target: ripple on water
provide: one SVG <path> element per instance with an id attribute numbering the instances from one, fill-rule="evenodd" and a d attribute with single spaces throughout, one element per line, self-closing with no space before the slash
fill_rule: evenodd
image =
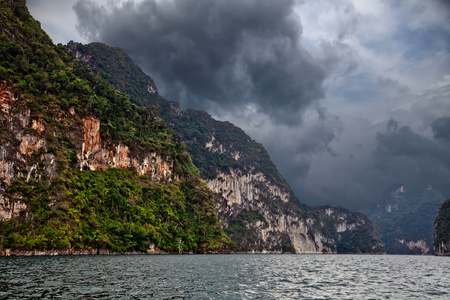
<path id="1" fill-rule="evenodd" d="M 151 299 L 334 299 L 450 299 L 450 289 L 448 280 L 450 271 L 450 259 L 445 257 L 419 256 L 296 255 L 185 255 L 180 256 L 70 256 L 48 257 L 0 257 L 0 299 L 7 299 Z"/>

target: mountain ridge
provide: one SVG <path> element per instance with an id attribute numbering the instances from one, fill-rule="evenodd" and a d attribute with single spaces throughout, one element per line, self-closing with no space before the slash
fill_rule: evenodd
<path id="1" fill-rule="evenodd" d="M 70 42 L 66 47 L 78 56 L 84 65 L 91 67 L 93 73 L 109 79 L 111 84 L 116 87 L 125 86 L 123 92 L 146 97 L 137 99 L 129 98 L 135 103 L 144 103 L 158 109 L 162 118 L 181 136 L 188 146 L 194 163 L 216 196 L 216 209 L 226 231 L 238 246 L 238 250 L 246 252 L 268 252 L 323 253 L 346 253 L 383 252 L 383 247 L 379 238 L 370 221 L 364 214 L 351 212 L 343 208 L 333 208 L 326 206 L 313 208 L 299 202 L 286 181 L 277 170 L 263 146 L 255 142 L 240 129 L 228 122 L 217 121 L 205 112 L 190 109 L 182 110 L 177 102 L 167 100 L 159 95 L 151 77 L 141 71 L 136 85 L 127 80 L 130 70 L 136 70 L 136 65 L 129 66 L 130 59 L 124 59 L 124 52 L 100 43 L 86 45 Z M 107 74 L 106 70 L 98 69 L 99 65 L 109 65 L 108 70 L 114 70 L 116 74 Z M 116 72 L 122 67 L 124 76 Z M 114 56 L 116 52 L 121 52 L 120 56 Z M 145 89 L 157 92 L 145 92 Z"/>

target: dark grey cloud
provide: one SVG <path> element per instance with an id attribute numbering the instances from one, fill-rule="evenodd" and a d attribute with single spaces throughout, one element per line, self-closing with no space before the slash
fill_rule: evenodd
<path id="1" fill-rule="evenodd" d="M 314 52 L 314 58 L 303 46 L 301 22 L 293 11 L 294 1 L 219 0 L 215 1 L 178 0 L 170 1 L 157 0 L 125 1 L 119 6 L 103 7 L 94 1 L 80 0 L 74 7 L 78 20 L 78 29 L 89 41 L 98 41 L 123 48 L 155 81 L 162 95 L 172 100 L 180 101 L 183 106 L 206 110 L 241 127 L 253 138 L 264 144 L 280 171 L 288 180 L 297 196 L 305 203 L 342 205 L 354 209 L 361 209 L 378 200 L 385 189 L 394 183 L 401 182 L 407 186 L 420 188 L 431 184 L 450 196 L 450 175 L 448 121 L 450 87 L 443 87 L 412 94 L 409 90 L 415 88 L 407 77 L 398 75 L 398 66 L 389 67 L 392 61 L 372 53 L 394 53 L 409 42 L 410 35 L 400 34 L 398 43 L 387 40 L 382 24 L 358 13 L 352 4 L 336 4 L 340 16 L 334 24 L 333 37 L 306 39 L 307 44 L 317 39 L 317 45 L 306 45 Z M 415 63 L 412 67 L 405 64 L 408 75 L 420 73 L 430 82 L 423 86 L 430 86 L 434 81 L 429 79 L 431 67 Z M 326 102 L 341 116 L 333 117 L 321 105 L 320 101 L 324 96 L 324 82 L 330 95 L 340 103 Z M 443 10 L 431 10 L 439 16 L 421 14 L 416 22 L 432 23 L 445 18 L 441 16 Z M 367 62 L 368 58 L 387 68 L 374 73 Z M 373 51 L 363 51 L 350 42 L 359 34 L 357 40 Z M 440 51 L 436 57 L 443 57 L 439 69 L 447 63 L 446 52 Z M 358 117 L 363 106 L 371 113 Z M 318 112 L 316 118 L 308 119 L 310 111 Z M 392 32 L 403 32 L 402 28 L 393 28 Z M 327 9 L 330 2 L 325 1 L 322 8 Z M 361 40 L 361 27 L 366 34 Z M 408 48 L 421 49 L 408 44 Z M 342 109 L 337 104 L 346 105 Z"/>
<path id="2" fill-rule="evenodd" d="M 285 150 L 273 149 L 268 153 L 274 153 L 273 158 L 286 176 L 294 191 L 302 201 L 310 205 L 327 204 L 339 205 L 356 210 L 362 210 L 380 200 L 385 189 L 395 183 L 403 183 L 408 190 L 421 190 L 431 185 L 443 193 L 445 197 L 450 197 L 450 157 L 448 149 L 450 149 L 450 108 L 449 100 L 450 86 L 427 90 L 421 94 L 412 94 L 401 96 L 405 98 L 399 103 L 410 101 L 412 107 L 395 110 L 383 121 L 374 122 L 366 118 L 345 116 L 340 119 L 341 128 L 327 144 L 334 152 L 320 151 L 311 146 L 313 152 L 295 155 L 294 148 L 289 141 Z M 326 140 L 327 133 L 333 133 L 324 129 L 321 135 L 311 128 L 310 134 L 303 134 L 301 138 L 312 142 L 311 136 L 323 136 L 322 141 Z M 337 124 L 329 124 L 328 128 L 338 128 Z M 387 98 L 388 102 L 402 100 Z M 288 134 L 285 138 L 293 135 Z"/>
<path id="3" fill-rule="evenodd" d="M 408 126 L 402 126 L 395 131 L 389 130 L 383 133 L 379 132 L 376 138 L 378 144 L 374 156 L 374 161 L 375 167 L 383 174 L 393 182 L 399 180 L 411 188 L 424 188 L 424 184 L 431 184 L 439 188 L 443 191 L 448 192 L 450 181 L 450 156 L 448 150 L 450 145 L 448 133 L 450 122 L 450 118 L 438 118 L 432 124 L 432 128 L 434 132 L 434 138 L 430 138 L 419 134 L 415 132 Z"/>
<path id="4" fill-rule="evenodd" d="M 395 120 L 394 119 L 390 119 L 388 122 L 387 127 L 388 132 L 396 132 L 398 128 L 399 123 Z"/>
<path id="5" fill-rule="evenodd" d="M 440 139 L 445 140 L 450 142 L 450 117 L 444 117 L 434 120 L 431 124 L 435 140 L 436 139 Z"/>
<path id="6" fill-rule="evenodd" d="M 139 2 L 129 1 L 120 6 L 110 8 L 106 8 L 93 1 L 81 0 L 73 7 L 79 19 L 78 30 L 92 41 L 99 41 L 122 48 L 154 78 L 162 95 L 181 102 L 183 106 L 207 110 L 216 105 L 229 110 L 241 109 L 249 105 L 258 111 L 267 113 L 276 123 L 293 124 L 301 123 L 301 112 L 324 97 L 323 83 L 326 76 L 325 68 L 306 51 L 301 42 L 302 29 L 300 21 L 293 10 L 294 1 L 288 0 L 279 1 L 233 0 L 204 1 L 190 0 L 161 1 L 147 0 Z"/>

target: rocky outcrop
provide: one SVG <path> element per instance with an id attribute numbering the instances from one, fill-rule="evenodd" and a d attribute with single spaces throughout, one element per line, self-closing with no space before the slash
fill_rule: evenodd
<path id="1" fill-rule="evenodd" d="M 110 167 L 117 168 L 123 168 L 127 169 L 131 167 L 135 168 L 139 175 L 148 175 L 152 181 L 159 182 L 170 182 L 174 179 L 173 168 L 173 162 L 167 160 L 155 153 L 148 153 L 143 156 L 132 155 L 129 147 L 123 144 L 119 144 L 105 147 L 100 134 L 100 120 L 93 117 L 87 116 L 83 118 L 84 138 L 81 150 L 78 154 L 80 165 L 80 169 L 103 170 Z"/>
<path id="2" fill-rule="evenodd" d="M 208 186 L 215 192 L 217 199 L 217 210 L 223 224 L 244 252 L 277 253 L 289 252 L 296 253 L 340 253 L 348 250 L 340 246 L 350 242 L 347 237 L 359 234 L 368 237 L 367 244 L 356 247 L 347 252 L 372 252 L 376 253 L 383 252 L 383 245 L 369 219 L 363 214 L 355 214 L 341 208 L 324 207 L 312 209 L 305 207 L 308 211 L 302 211 L 294 201 L 297 201 L 289 191 L 272 182 L 261 172 L 254 173 L 235 169 L 230 169 L 229 173 L 221 172 L 213 179 L 207 180 Z M 365 232 L 360 231 L 364 228 Z"/>
<path id="3" fill-rule="evenodd" d="M 406 248 L 409 250 L 402 250 L 405 252 L 413 254 L 418 254 L 425 255 L 430 253 L 430 249 L 426 241 L 422 240 L 412 241 L 413 240 L 408 241 L 403 239 L 398 239 L 395 245 L 393 246 L 399 250 L 396 251 L 401 252 L 401 248 Z"/>
<path id="4" fill-rule="evenodd" d="M 53 178 L 58 175 L 57 171 L 58 165 L 66 165 L 67 161 L 56 159 L 55 153 L 57 149 L 55 142 L 56 137 L 61 138 L 61 133 L 47 125 L 44 119 L 38 115 L 32 114 L 30 109 L 24 108 L 17 104 L 19 96 L 12 84 L 2 81 L 0 85 L 0 190 L 0 220 L 9 220 L 19 215 L 22 210 L 26 209 L 26 205 L 18 195 L 6 195 L 5 191 L 15 181 L 21 178 L 27 181 L 34 178 L 42 179 L 45 174 L 48 182 Z M 102 170 L 109 168 L 134 168 L 139 175 L 147 175 L 153 182 L 171 182 L 179 177 L 173 173 L 173 161 L 156 153 L 134 154 L 127 145 L 121 143 L 108 145 L 102 140 L 100 132 L 100 120 L 92 116 L 77 116 L 73 108 L 69 109 L 70 118 L 83 124 L 82 133 L 76 130 L 66 133 L 72 137 L 71 141 L 78 160 L 74 161 L 79 169 Z M 50 146 L 51 142 L 55 146 Z"/>
<path id="5" fill-rule="evenodd" d="M 435 223 L 433 232 L 434 248 L 435 255 L 440 256 L 450 256 L 450 199 L 445 200 L 441 206 L 435 219 Z"/>
<path id="6" fill-rule="evenodd" d="M 219 207 L 221 212 L 233 215 L 232 211 L 228 210 L 234 205 L 243 205 L 249 201 L 259 201 L 261 197 L 274 197 L 279 199 L 283 202 L 288 202 L 290 197 L 289 192 L 274 184 L 270 184 L 265 175 L 261 172 L 257 172 L 254 174 L 251 172 L 244 172 L 241 170 L 235 169 L 231 169 L 227 172 L 219 172 L 214 179 L 207 180 L 207 183 L 211 190 L 226 200 L 226 204 Z"/>
<path id="7" fill-rule="evenodd" d="M 20 211 L 27 207 L 20 196 L 16 195 L 5 196 L 4 192 L 17 178 L 22 177 L 30 178 L 33 174 L 37 166 L 36 163 L 28 163 L 32 154 L 46 147 L 46 141 L 38 135 L 23 132 L 30 124 L 30 109 L 19 110 L 13 107 L 19 96 L 15 91 L 14 86 L 5 81 L 0 81 L 0 104 L 1 108 L 0 115 L 1 133 L 0 141 L 0 220 L 8 220 L 19 215 Z M 37 122 L 33 123 L 37 127 Z"/>
<path id="8" fill-rule="evenodd" d="M 22 210 L 26 209 L 26 204 L 23 202 L 21 197 L 16 195 L 15 197 L 11 197 L 11 198 L 0 196 L 0 220 L 9 220 L 18 216 Z"/>

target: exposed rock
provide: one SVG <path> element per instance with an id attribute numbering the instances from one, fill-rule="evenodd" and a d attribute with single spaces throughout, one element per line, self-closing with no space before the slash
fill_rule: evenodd
<path id="1" fill-rule="evenodd" d="M 403 239 L 399 240 L 397 240 L 399 244 L 403 245 L 408 248 L 411 252 L 419 254 L 429 254 L 430 249 L 427 244 L 426 241 L 422 240 L 412 241 L 407 241 Z"/>
<path id="2" fill-rule="evenodd" d="M 40 118 L 37 120 L 33 120 L 32 123 L 32 129 L 33 129 L 39 134 L 40 134 L 45 131 L 45 125 L 44 121 Z"/>
<path id="3" fill-rule="evenodd" d="M 288 202 L 290 195 L 287 191 L 274 184 L 269 184 L 269 182 L 262 172 L 258 172 L 254 174 L 251 172 L 245 172 L 235 169 L 230 169 L 228 173 L 220 172 L 215 179 L 207 180 L 207 183 L 211 190 L 227 201 L 218 208 L 223 213 L 231 213 L 229 210 L 234 204 L 241 205 L 250 201 L 259 201 L 261 197 L 275 197 L 284 202 Z M 261 189 L 262 184 L 267 184 L 267 185 L 265 190 Z"/>
<path id="4" fill-rule="evenodd" d="M 149 81 L 147 88 L 147 89 L 149 93 L 149 94 L 154 95 L 158 93 L 158 92 L 155 86 L 150 82 Z"/>
<path id="5" fill-rule="evenodd" d="M 22 200 L 21 196 L 16 196 L 10 199 L 1 195 L 0 196 L 0 220 L 9 220 L 13 218 L 17 217 L 22 210 L 26 209 L 26 204 L 20 200 Z"/>
<path id="6" fill-rule="evenodd" d="M 0 124 L 4 125 L 2 134 L 11 137 L 9 140 L 0 144 L 0 220 L 9 220 L 19 215 L 20 211 L 26 209 L 26 204 L 16 197 L 9 197 L 4 194 L 5 190 L 17 179 L 24 176 L 27 181 L 33 178 L 40 178 L 44 172 L 50 180 L 57 175 L 58 161 L 53 153 L 46 153 L 49 149 L 47 138 L 53 134 L 47 126 L 42 118 L 33 118 L 29 109 L 23 109 L 19 107 L 15 107 L 14 102 L 18 99 L 13 86 L 2 80 L 0 84 L 0 103 L 1 107 L 0 118 Z M 78 160 L 78 169 L 103 170 L 110 168 L 127 168 L 134 167 L 139 175 L 146 175 L 154 182 L 171 182 L 178 179 L 178 175 L 174 175 L 173 168 L 173 161 L 155 153 L 147 153 L 139 155 L 132 153 L 128 146 L 119 143 L 107 146 L 103 143 L 100 132 L 100 120 L 90 116 L 85 116 L 82 120 L 84 134 L 81 143 L 81 147 L 74 146 Z M 74 118 L 78 117 L 72 107 L 69 112 Z"/>
<path id="7" fill-rule="evenodd" d="M 29 134 L 25 134 L 27 135 L 23 135 L 20 141 L 20 153 L 25 156 L 31 156 L 32 153 L 38 152 L 43 149 L 45 150 L 46 148 L 46 140 L 37 136 L 36 136 Z"/>
<path id="8" fill-rule="evenodd" d="M 128 146 L 121 144 L 110 146 L 106 148 L 102 142 L 100 134 L 100 120 L 92 117 L 86 117 L 83 119 L 84 129 L 84 139 L 79 157 L 80 163 L 80 169 L 103 170 L 109 167 L 120 168 L 127 168 L 134 167 L 139 175 L 148 175 L 154 181 L 172 182 L 173 178 L 173 162 L 170 162 L 155 153 L 149 153 L 142 157 L 136 155 L 132 155 Z"/>
<path id="9" fill-rule="evenodd" d="M 434 230 L 433 232 L 434 248 L 435 255 L 440 256 L 450 256 L 450 199 L 445 200 L 441 206 L 435 219 Z"/>
<path id="10" fill-rule="evenodd" d="M 345 252 L 339 247 L 342 235 L 360 232 L 363 227 L 370 229 L 363 233 L 371 236 L 370 251 L 377 252 L 382 252 L 383 246 L 369 219 L 361 213 L 355 218 L 354 214 L 340 208 L 333 208 L 325 207 L 316 209 L 317 216 L 312 217 L 308 212 L 303 212 L 291 201 L 295 201 L 289 191 L 280 187 L 269 180 L 260 172 L 254 174 L 231 169 L 229 173 L 219 173 L 217 178 L 206 181 L 209 187 L 215 192 L 218 198 L 217 211 L 225 227 L 245 251 L 252 253 L 280 253 L 284 252 L 303 253 L 332 253 Z M 236 222 L 243 222 L 246 227 L 247 234 L 241 236 L 232 230 L 237 224 Z M 364 252 L 369 249 L 359 249 L 355 248 L 355 252 Z"/>

